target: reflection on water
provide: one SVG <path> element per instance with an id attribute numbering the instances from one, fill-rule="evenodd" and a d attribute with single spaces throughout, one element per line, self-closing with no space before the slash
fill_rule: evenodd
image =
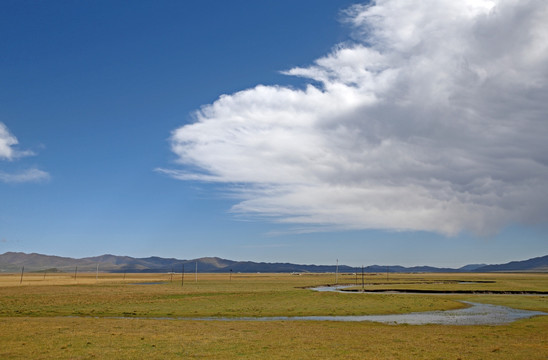
<path id="1" fill-rule="evenodd" d="M 508 323 L 521 319 L 541 315 L 548 315 L 548 313 L 516 309 L 500 306 L 462 301 L 462 302 L 471 306 L 466 308 L 453 310 L 409 313 L 410 314 L 374 315 L 352 316 L 318 316 L 304 317 L 299 319 L 295 318 L 290 318 L 296 320 L 320 320 L 343 321 L 369 321 L 386 323 L 391 324 L 410 324 L 414 325 L 429 324 L 460 325 L 496 325 Z M 352 287 L 351 285 L 339 285 L 337 286 L 328 286 L 313 288 L 312 290 L 323 292 L 345 292 L 341 289 Z"/>
<path id="2" fill-rule="evenodd" d="M 506 307 L 487 304 L 482 304 L 462 301 L 471 306 L 464 309 L 442 311 L 422 312 L 403 314 L 380 315 L 342 316 L 309 316 L 281 317 L 252 317 L 230 318 L 194 318 L 189 320 L 246 321 L 328 321 L 361 322 L 365 321 L 378 322 L 395 325 L 400 324 L 422 325 L 427 324 L 458 325 L 499 325 L 509 323 L 519 319 L 527 318 L 539 315 L 548 315 L 547 313 L 535 311 L 519 310 Z"/>
<path id="3" fill-rule="evenodd" d="M 311 288 L 311 290 L 317 291 L 320 292 L 338 292 L 343 289 L 348 288 L 354 287 L 354 285 L 335 285 L 333 286 L 324 286 Z"/>
<path id="4" fill-rule="evenodd" d="M 370 321 L 391 324 L 410 324 L 414 325 L 431 324 L 456 325 L 496 325 L 508 323 L 521 319 L 539 315 L 548 315 L 547 313 L 535 311 L 520 310 L 507 307 L 467 302 L 462 302 L 471 306 L 467 308 L 454 310 L 424 312 L 420 312 L 405 314 L 381 315 L 345 316 L 315 316 L 301 317 L 278 319 L 281 320 L 301 320 L 334 321 Z"/>
<path id="5" fill-rule="evenodd" d="M 548 315 L 548 313 L 514 309 L 508 307 L 468 302 L 462 302 L 471 306 L 464 309 L 442 311 L 420 312 L 405 314 L 379 315 L 343 316 L 302 316 L 288 317 L 284 316 L 274 317 L 237 317 L 233 318 L 219 317 L 195 318 L 167 317 L 105 317 L 116 319 L 140 319 L 163 320 L 183 320 L 206 321 L 308 321 L 328 321 L 361 322 L 365 321 L 378 322 L 393 325 L 402 324 L 419 325 L 430 324 L 453 325 L 499 325 L 509 323 L 519 319 L 527 318 L 540 315 Z"/>
<path id="6" fill-rule="evenodd" d="M 383 323 L 393 325 L 402 324 L 419 325 L 430 324 L 453 325 L 499 325 L 509 323 L 519 319 L 527 318 L 540 315 L 548 315 L 548 313 L 514 309 L 508 307 L 468 302 L 462 302 L 471 306 L 463 309 L 442 311 L 420 312 L 404 314 L 380 315 L 342 316 L 300 316 L 288 317 L 284 316 L 272 317 L 237 317 L 233 318 L 219 317 L 195 318 L 179 318 L 169 317 L 153 318 L 131 317 L 114 317 L 117 319 L 140 319 L 173 320 L 216 321 L 256 321 L 260 322 L 269 321 L 331 321 L 354 322 L 362 322 L 366 321 Z"/>
<path id="7" fill-rule="evenodd" d="M 216 321 L 331 321 L 360 322 L 367 321 L 384 323 L 393 325 L 400 324 L 420 325 L 427 324 L 456 325 L 499 325 L 509 323 L 521 319 L 529 318 L 535 316 L 548 315 L 548 313 L 537 311 L 522 310 L 501 306 L 461 301 L 470 306 L 463 309 L 409 313 L 407 314 L 342 316 L 294 316 L 290 317 L 286 316 L 272 317 L 236 317 L 232 318 L 220 317 L 197 318 L 175 317 L 107 317 L 105 318 L 124 319 L 140 319 L 173 320 Z M 348 286 L 343 285 L 339 286 L 330 286 L 314 288 L 313 290 L 324 292 L 329 291 L 333 291 L 344 292 L 340 290 Z M 162 283 L 137 283 L 136 285 L 160 284 Z"/>

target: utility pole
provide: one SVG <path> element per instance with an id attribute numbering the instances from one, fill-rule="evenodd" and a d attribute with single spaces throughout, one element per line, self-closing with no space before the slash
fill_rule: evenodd
<path id="1" fill-rule="evenodd" d="M 96 283 L 98 280 L 98 271 L 99 263 L 97 263 L 96 272 Z"/>
<path id="2" fill-rule="evenodd" d="M 183 288 L 184 284 L 184 271 L 185 273 L 184 268 L 184 264 L 182 264 L 182 274 L 181 285 Z"/>
<path id="3" fill-rule="evenodd" d="M 195 269 L 195 281 L 197 284 L 197 279 L 198 267 L 198 263 L 196 260 Z"/>
<path id="4" fill-rule="evenodd" d="M 364 291 L 364 267 L 362 264 L 362 291 Z"/>
<path id="5" fill-rule="evenodd" d="M 77 273 L 77 265 L 75 268 L 74 278 L 76 281 Z"/>
<path id="6" fill-rule="evenodd" d="M 21 273 L 20 284 L 22 284 L 24 270 L 24 266 L 23 265 Z"/>
<path id="7" fill-rule="evenodd" d="M 336 261 L 336 284 L 338 284 L 338 258 Z"/>

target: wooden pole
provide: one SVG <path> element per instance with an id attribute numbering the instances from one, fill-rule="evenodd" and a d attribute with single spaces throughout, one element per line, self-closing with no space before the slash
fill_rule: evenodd
<path id="1" fill-rule="evenodd" d="M 232 273 L 232 269 L 230 269 L 230 274 L 229 281 L 231 281 Z"/>
<path id="2" fill-rule="evenodd" d="M 362 292 L 364 289 L 364 267 L 362 264 Z"/>
<path id="3" fill-rule="evenodd" d="M 197 284 L 197 279 L 198 267 L 198 263 L 196 260 L 195 275 L 195 281 Z"/>
<path id="4" fill-rule="evenodd" d="M 96 272 L 96 281 L 98 281 L 98 271 L 99 263 L 97 263 Z"/>
<path id="5" fill-rule="evenodd" d="M 336 261 L 336 284 L 338 284 L 338 258 Z"/>
<path id="6" fill-rule="evenodd" d="M 182 272 L 181 285 L 183 288 L 184 284 L 184 264 L 182 264 Z"/>
<path id="7" fill-rule="evenodd" d="M 47 272 L 47 269 L 46 271 L 45 269 L 44 274 L 43 280 L 45 280 Z"/>
<path id="8" fill-rule="evenodd" d="M 74 278 L 76 281 L 77 273 L 77 265 L 75 268 Z"/>
<path id="9" fill-rule="evenodd" d="M 20 284 L 22 284 L 24 271 L 24 267 L 23 265 L 21 273 Z"/>
<path id="10" fill-rule="evenodd" d="M 173 281 L 173 265 L 171 268 L 170 279 L 171 284 Z"/>

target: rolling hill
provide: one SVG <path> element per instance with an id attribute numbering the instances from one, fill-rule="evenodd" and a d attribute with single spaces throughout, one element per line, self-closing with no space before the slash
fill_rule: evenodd
<path id="1" fill-rule="evenodd" d="M 0 272 L 19 272 L 23 266 L 25 271 L 72 272 L 77 267 L 78 271 L 89 272 L 98 270 L 104 272 L 181 272 L 184 265 L 189 272 L 194 272 L 197 266 L 199 272 L 240 272 L 244 273 L 263 272 L 279 272 L 283 273 L 296 272 L 336 272 L 336 265 L 303 265 L 288 263 L 272 263 L 245 261 L 235 261 L 214 257 L 206 257 L 188 260 L 158 257 L 136 258 L 127 256 L 105 255 L 77 259 L 73 258 L 39 254 L 33 253 L 29 254 L 20 252 L 7 252 L 0 255 Z M 425 266 L 407 267 L 395 265 L 371 265 L 364 268 L 365 272 L 400 272 L 404 273 L 421 272 L 548 272 L 548 255 L 522 261 L 515 261 L 505 264 L 492 265 L 474 264 L 464 266 L 458 269 Z M 338 272 L 360 272 L 361 268 L 339 265 Z"/>
<path id="2" fill-rule="evenodd" d="M 483 266 L 472 271 L 477 272 L 517 272 L 521 271 L 530 272 L 548 272 L 548 254 L 547 256 L 538 257 L 522 261 L 514 261 L 504 264 L 493 265 L 489 265 Z"/>

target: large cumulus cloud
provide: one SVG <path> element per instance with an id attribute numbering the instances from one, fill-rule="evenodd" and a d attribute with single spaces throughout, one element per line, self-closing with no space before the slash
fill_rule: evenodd
<path id="1" fill-rule="evenodd" d="M 224 96 L 196 112 L 194 122 L 175 130 L 172 135 L 172 148 L 183 167 L 164 171 L 179 179 L 224 183 L 240 198 L 233 211 L 271 217 L 277 221 L 309 226 L 348 229 L 424 230 L 453 235 L 465 230 L 480 234 L 491 233 L 510 223 L 545 222 L 548 206 L 548 2 L 541 0 L 466 0 L 380 1 L 372 4 L 354 6 L 344 12 L 345 19 L 352 27 L 352 42 L 337 45 L 332 52 L 309 66 L 284 71 L 287 75 L 303 77 L 309 84 L 301 89 L 278 86 L 261 86 Z"/>

